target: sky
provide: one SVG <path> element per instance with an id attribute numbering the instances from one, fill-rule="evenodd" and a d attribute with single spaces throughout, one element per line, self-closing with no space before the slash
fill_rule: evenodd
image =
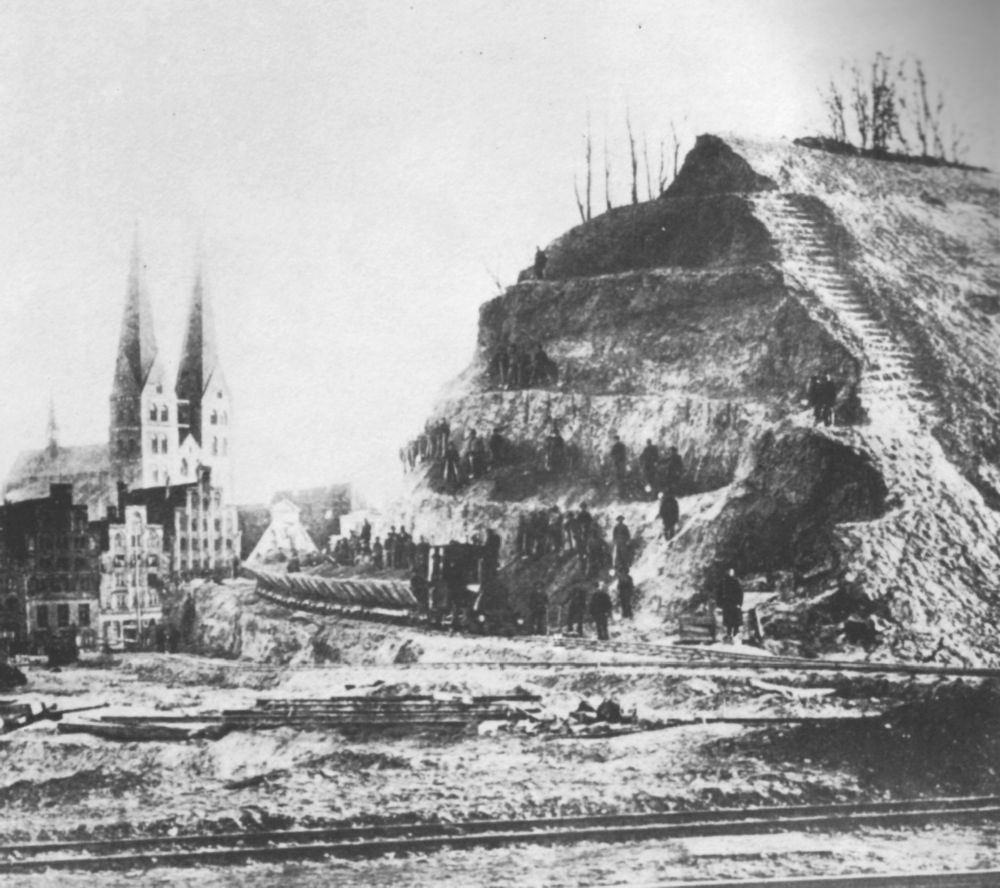
<path id="1" fill-rule="evenodd" d="M 469 364 L 474 351 L 479 306 L 531 262 L 536 244 L 546 244 L 578 221 L 572 182 L 581 173 L 587 119 L 599 149 L 608 140 L 614 202 L 626 201 L 625 111 L 655 157 L 675 127 L 685 153 L 699 132 L 782 139 L 826 131 L 819 91 L 845 60 L 870 60 L 876 51 L 922 60 L 933 89 L 942 89 L 970 147 L 966 160 L 1000 170 L 1000 3 L 962 0 L 624 0 L 366 1 L 310 0 L 0 1 L 0 373 L 6 382 L 0 405 L 0 470 L 4 475 L 20 450 L 44 446 L 51 395 L 63 445 L 106 441 L 110 390 L 134 229 L 138 228 L 160 350 L 176 366 L 197 256 L 202 255 L 223 367 L 232 392 L 237 500 L 263 502 L 277 489 L 350 481 L 377 501 L 401 478 L 397 449 L 422 428 L 443 386 Z"/>

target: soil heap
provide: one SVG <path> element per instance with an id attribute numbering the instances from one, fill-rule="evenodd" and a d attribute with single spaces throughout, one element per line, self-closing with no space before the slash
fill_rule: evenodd
<path id="1" fill-rule="evenodd" d="M 402 514 L 418 535 L 440 543 L 492 525 L 503 536 L 502 562 L 515 599 L 540 582 L 556 602 L 580 576 L 572 556 L 529 562 L 513 550 L 520 515 L 552 505 L 573 509 L 586 500 L 608 536 L 616 515 L 624 515 L 639 548 L 632 572 L 640 588 L 640 618 L 664 621 L 706 600 L 714 564 L 730 563 L 750 586 L 778 591 L 784 616 L 773 627 L 821 646 L 843 644 L 848 623 L 862 619 L 880 628 L 880 653 L 950 662 L 999 662 L 1000 533 L 1000 365 L 1000 179 L 990 172 L 850 157 L 790 143 L 767 144 L 702 135 L 670 188 L 656 201 L 613 209 L 548 244 L 544 280 L 523 272 L 519 282 L 482 306 L 474 361 L 443 397 L 432 418 L 446 417 L 459 448 L 472 428 L 487 436 L 498 426 L 509 443 L 509 463 L 453 492 L 444 489 L 439 463 L 422 463 L 412 474 Z M 635 483 L 622 495 L 609 483 L 608 454 L 613 433 L 628 447 L 631 478 L 645 441 L 677 448 L 684 461 L 680 532 L 668 542 L 660 535 L 656 507 Z M 488 365 L 499 344 L 543 347 L 560 370 L 558 383 L 508 391 L 492 381 Z M 806 380 L 826 372 L 861 399 L 848 424 L 816 425 L 804 404 Z M 572 468 L 557 475 L 545 472 L 541 448 L 554 422 L 567 442 Z"/>

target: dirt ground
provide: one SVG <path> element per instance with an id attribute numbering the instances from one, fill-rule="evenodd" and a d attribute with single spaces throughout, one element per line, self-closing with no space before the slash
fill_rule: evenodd
<path id="1" fill-rule="evenodd" d="M 452 737 L 354 736 L 290 729 L 233 732 L 216 741 L 121 743 L 79 734 L 58 734 L 48 721 L 0 737 L 0 841 L 169 834 L 299 826 L 648 811 L 1000 793 L 1000 691 L 992 685 L 779 671 L 679 670 L 597 664 L 583 668 L 543 668 L 511 662 L 500 669 L 468 664 L 446 669 L 426 664 L 270 667 L 184 655 L 136 654 L 110 665 L 84 664 L 55 672 L 37 663 L 23 667 L 30 683 L 18 697 L 75 706 L 108 703 L 107 713 L 185 713 L 250 705 L 258 698 L 361 692 L 380 681 L 382 691 L 493 694 L 534 690 L 553 713 L 568 714 L 583 699 L 613 698 L 643 716 L 887 714 L 883 720 L 818 729 L 785 725 L 752 728 L 729 724 L 699 724 L 603 739 L 554 738 L 544 733 L 467 733 Z M 885 870 L 900 866 L 964 868 L 1000 865 L 997 830 L 943 825 L 928 831 L 868 831 L 862 835 L 706 840 L 615 846 L 448 853 L 391 861 L 148 873 L 143 884 L 260 884 L 294 878 L 294 884 L 317 884 L 335 874 L 349 884 L 479 884 L 517 881 L 524 885 L 633 884 L 681 877 Z M 477 645 L 465 658 L 483 657 L 482 641 L 443 640 L 448 646 Z M 17 884 L 50 884 L 41 875 Z"/>

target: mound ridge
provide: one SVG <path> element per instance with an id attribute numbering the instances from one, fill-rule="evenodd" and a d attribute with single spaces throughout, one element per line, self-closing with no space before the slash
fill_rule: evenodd
<path id="1" fill-rule="evenodd" d="M 726 558 L 753 587 L 775 589 L 811 644 L 842 646 L 845 618 L 879 616 L 883 655 L 1000 663 L 995 629 L 1000 613 L 1000 515 L 1000 420 L 997 415 L 1000 333 L 1000 182 L 995 174 L 836 155 L 798 145 L 702 136 L 673 184 L 658 201 L 613 210 L 564 234 L 549 246 L 545 281 L 524 273 L 519 283 L 482 306 L 475 359 L 435 410 L 449 419 L 456 444 L 472 428 L 485 435 L 499 425 L 511 443 L 515 464 L 451 493 L 441 492 L 432 464 L 413 472 L 402 510 L 419 533 L 434 539 L 463 538 L 485 523 L 502 532 L 507 573 L 517 587 L 516 525 L 522 512 L 554 504 L 573 509 L 585 498 L 607 532 L 616 514 L 625 515 L 639 546 L 633 573 L 641 589 L 641 619 L 657 622 L 705 600 L 715 559 Z M 633 465 L 646 440 L 677 447 L 684 461 L 681 532 L 666 542 L 659 533 L 654 504 L 608 485 L 607 456 L 612 433 L 622 436 Z M 542 344 L 561 370 L 558 385 L 502 391 L 489 379 L 489 360 L 499 343 Z M 823 371 L 857 388 L 863 410 L 853 425 L 816 426 L 802 404 L 806 379 Z M 540 470 L 542 442 L 555 421 L 576 456 L 572 471 L 554 477 Z M 544 572 L 556 600 L 575 579 L 573 564 Z"/>

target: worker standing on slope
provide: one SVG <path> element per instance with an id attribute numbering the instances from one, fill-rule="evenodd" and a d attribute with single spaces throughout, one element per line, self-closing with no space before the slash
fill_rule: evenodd
<path id="1" fill-rule="evenodd" d="M 594 592 L 590 601 L 590 614 L 595 623 L 598 640 L 609 640 L 608 622 L 613 607 L 611 598 L 604 586 L 600 585 Z"/>
<path id="2" fill-rule="evenodd" d="M 742 622 L 742 608 L 744 597 L 743 588 L 736 577 L 734 568 L 729 567 L 722 578 L 718 593 L 718 604 L 722 611 L 723 623 L 726 635 L 726 641 L 733 641 L 738 635 Z"/>

